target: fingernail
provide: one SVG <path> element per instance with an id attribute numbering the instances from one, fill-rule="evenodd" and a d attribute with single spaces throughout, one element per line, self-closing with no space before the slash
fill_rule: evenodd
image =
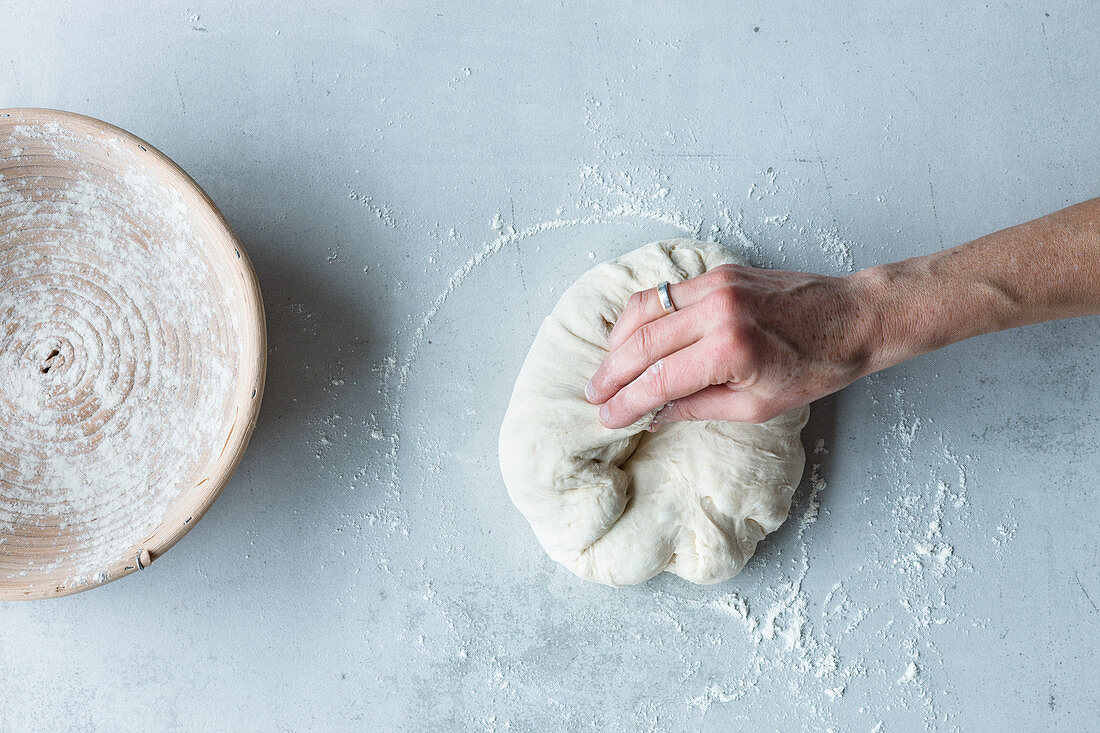
<path id="1" fill-rule="evenodd" d="M 588 381 L 584 389 L 584 393 L 588 401 L 593 402 L 594 400 L 594 393 L 595 391 L 591 381 Z"/>
<path id="2" fill-rule="evenodd" d="M 599 414 L 600 421 L 605 424 L 609 418 L 609 408 L 606 403 L 600 407 Z"/>

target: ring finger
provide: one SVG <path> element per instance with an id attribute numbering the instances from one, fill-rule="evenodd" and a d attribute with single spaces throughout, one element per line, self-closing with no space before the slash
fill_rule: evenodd
<path id="1" fill-rule="evenodd" d="M 609 338 L 609 350 L 613 352 L 622 345 L 640 328 L 669 314 L 662 305 L 658 290 L 656 287 L 636 292 L 630 299 L 616 323 Z M 714 288 L 705 274 L 688 280 L 669 284 L 668 293 L 675 312 L 685 309 L 697 302 Z"/>

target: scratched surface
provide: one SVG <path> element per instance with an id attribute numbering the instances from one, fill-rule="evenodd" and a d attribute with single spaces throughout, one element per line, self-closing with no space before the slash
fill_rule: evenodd
<path id="1" fill-rule="evenodd" d="M 55 106 L 107 119 L 154 143 L 188 170 L 218 203 L 250 253 L 263 283 L 271 344 L 268 392 L 251 449 L 220 501 L 182 543 L 144 572 L 76 597 L 0 609 L 0 730 L 361 730 L 373 723 L 400 730 L 730 730 L 1096 729 L 1100 705 L 1100 505 L 1097 501 L 1100 319 L 1045 324 L 958 345 L 869 379 L 816 406 L 805 439 L 819 482 L 805 480 L 792 518 L 737 579 L 708 589 L 665 578 L 619 592 L 582 583 L 547 560 L 508 501 L 495 464 L 496 429 L 533 330 L 563 289 L 593 263 L 657 238 L 692 233 L 742 248 L 759 264 L 838 273 L 931 251 L 1096 195 L 1100 155 L 1100 17 L 1091 3 L 870 4 L 705 4 L 695 9 L 564 2 L 532 6 L 290 3 L 117 3 L 85 13 L 59 2 L 0 2 L 0 106 Z"/>

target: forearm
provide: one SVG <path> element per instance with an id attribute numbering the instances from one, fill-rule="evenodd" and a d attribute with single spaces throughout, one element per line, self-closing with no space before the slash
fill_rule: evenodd
<path id="1" fill-rule="evenodd" d="M 905 261 L 873 267 L 851 276 L 877 306 L 876 348 L 866 371 L 872 372 L 969 337 L 1046 320 L 1100 314 L 1100 197 L 1059 211 L 1036 220 L 996 232 L 956 248 Z"/>

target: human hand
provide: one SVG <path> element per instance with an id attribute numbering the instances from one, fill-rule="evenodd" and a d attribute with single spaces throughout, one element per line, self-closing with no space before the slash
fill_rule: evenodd
<path id="1" fill-rule="evenodd" d="M 679 420 L 710 420 L 762 422 L 840 389 L 874 369 L 881 336 L 874 300 L 859 273 L 842 278 L 724 264 L 696 278 L 668 286 L 675 311 L 666 315 L 655 288 L 633 294 L 609 337 L 609 354 L 585 388 L 588 401 L 600 405 L 600 421 L 611 429 L 627 427 L 652 410 L 660 410 L 650 429 Z"/>

